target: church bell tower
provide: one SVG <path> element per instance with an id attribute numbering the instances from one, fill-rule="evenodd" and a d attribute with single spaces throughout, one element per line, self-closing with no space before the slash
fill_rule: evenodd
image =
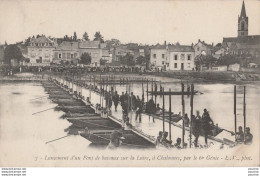
<path id="1" fill-rule="evenodd" d="M 243 36 L 248 36 L 248 17 L 246 15 L 245 5 L 244 0 L 242 6 L 241 12 L 239 17 L 238 15 L 238 37 Z"/>

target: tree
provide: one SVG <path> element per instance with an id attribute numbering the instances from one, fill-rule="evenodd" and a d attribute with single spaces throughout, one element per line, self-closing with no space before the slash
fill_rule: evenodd
<path id="1" fill-rule="evenodd" d="M 83 39 L 86 41 L 89 41 L 89 37 L 86 31 L 83 35 Z"/>
<path id="2" fill-rule="evenodd" d="M 129 53 L 128 53 L 124 56 L 119 57 L 119 60 L 120 64 L 130 66 L 134 66 L 135 64 L 134 58 L 133 55 L 132 55 Z"/>
<path id="3" fill-rule="evenodd" d="M 83 53 L 80 58 L 80 59 L 79 63 L 83 64 L 88 65 L 90 64 L 92 59 L 90 55 L 87 53 Z"/>
<path id="4" fill-rule="evenodd" d="M 21 52 L 21 51 L 17 45 L 11 44 L 13 45 L 8 45 L 4 51 L 4 62 L 9 65 L 11 65 L 11 60 L 17 60 L 18 64 L 23 58 L 23 56 Z"/>
<path id="5" fill-rule="evenodd" d="M 107 62 L 107 60 L 101 59 L 100 60 L 100 65 L 105 66 Z"/>
<path id="6" fill-rule="evenodd" d="M 30 40 L 31 42 L 31 37 L 28 37 L 25 41 L 25 46 L 29 46 Z"/>
<path id="7" fill-rule="evenodd" d="M 68 35 L 65 35 L 64 37 L 64 41 L 69 41 L 69 39 Z"/>
<path id="8" fill-rule="evenodd" d="M 224 65 L 228 66 L 236 63 L 239 63 L 239 59 L 234 55 L 225 55 L 223 56 L 222 56 L 218 59 L 217 64 L 220 65 Z"/>
<path id="9" fill-rule="evenodd" d="M 140 56 L 136 58 L 136 64 L 141 65 L 146 64 L 146 58 L 144 56 Z"/>
<path id="10" fill-rule="evenodd" d="M 207 68 L 211 67 L 215 65 L 217 61 L 217 59 L 210 55 L 201 55 L 195 58 L 195 64 L 197 68 L 200 68 L 200 66 L 206 66 Z"/>
<path id="11" fill-rule="evenodd" d="M 73 39 L 75 42 L 77 40 L 77 36 L 76 32 L 74 32 Z"/>
<path id="12" fill-rule="evenodd" d="M 94 36 L 94 41 L 101 41 L 99 42 L 104 43 L 104 41 L 103 37 L 100 32 L 96 32 Z"/>

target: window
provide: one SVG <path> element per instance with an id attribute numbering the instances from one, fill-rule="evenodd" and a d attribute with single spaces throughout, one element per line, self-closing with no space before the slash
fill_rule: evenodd
<path id="1" fill-rule="evenodd" d="M 174 60 L 178 60 L 178 55 L 176 55 L 178 54 L 174 55 Z"/>
<path id="2" fill-rule="evenodd" d="M 244 31 L 245 26 L 243 21 L 241 24 L 241 30 Z M 242 34 L 243 36 L 243 33 Z"/>
<path id="3" fill-rule="evenodd" d="M 156 58 L 156 54 L 153 54 L 153 58 Z"/>
<path id="4" fill-rule="evenodd" d="M 183 54 L 181 54 L 181 60 L 184 60 L 185 59 L 185 55 Z"/>
<path id="5" fill-rule="evenodd" d="M 71 54 L 71 58 L 73 58 L 73 54 Z"/>
<path id="6" fill-rule="evenodd" d="M 66 57 L 66 53 L 62 53 L 62 58 L 65 59 Z"/>
<path id="7" fill-rule="evenodd" d="M 191 55 L 188 55 L 187 58 L 189 60 L 191 60 Z"/>
<path id="8" fill-rule="evenodd" d="M 162 61 L 163 66 L 164 65 L 164 61 Z"/>
<path id="9" fill-rule="evenodd" d="M 177 68 L 177 63 L 174 63 L 174 68 Z"/>
<path id="10" fill-rule="evenodd" d="M 62 59 L 60 58 L 62 58 L 62 54 L 60 53 L 59 52 L 58 58 Z"/>
<path id="11" fill-rule="evenodd" d="M 164 58 L 164 56 L 166 55 L 162 54 L 162 58 Z"/>

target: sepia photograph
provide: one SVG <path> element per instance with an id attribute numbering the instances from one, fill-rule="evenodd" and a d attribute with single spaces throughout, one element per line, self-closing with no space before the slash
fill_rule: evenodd
<path id="1" fill-rule="evenodd" d="M 134 0 L 110 0 L 106 1 L 78 0 L 28 0 L 14 1 L 0 0 L 0 167 L 227 167 L 259 167 L 260 163 L 259 139 L 260 135 L 260 0 L 183 0 Z"/>

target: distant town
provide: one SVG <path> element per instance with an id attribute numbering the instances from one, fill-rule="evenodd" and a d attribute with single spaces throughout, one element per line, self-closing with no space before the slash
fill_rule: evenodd
<path id="1" fill-rule="evenodd" d="M 249 28 L 248 25 L 248 17 L 246 13 L 245 3 L 243 1 L 241 12 L 238 18 L 237 37 L 223 37 L 222 43 L 214 44 L 199 40 L 191 45 L 183 45 L 179 42 L 173 43 L 167 43 L 167 41 L 161 44 L 149 45 L 144 45 L 136 43 L 129 43 L 123 44 L 117 39 L 104 40 L 101 32 L 96 32 L 92 41 L 86 31 L 80 38 L 76 32 L 71 36 L 66 35 L 62 38 L 58 38 L 47 36 L 43 34 L 29 37 L 24 41 L 13 44 L 5 44 L 0 46 L 0 62 L 2 66 L 10 66 L 14 67 L 25 66 L 37 66 L 43 67 L 55 65 L 97 67 L 138 67 L 141 71 L 158 72 L 185 71 L 258 71 L 258 67 L 260 62 L 260 35 L 248 35 Z"/>

